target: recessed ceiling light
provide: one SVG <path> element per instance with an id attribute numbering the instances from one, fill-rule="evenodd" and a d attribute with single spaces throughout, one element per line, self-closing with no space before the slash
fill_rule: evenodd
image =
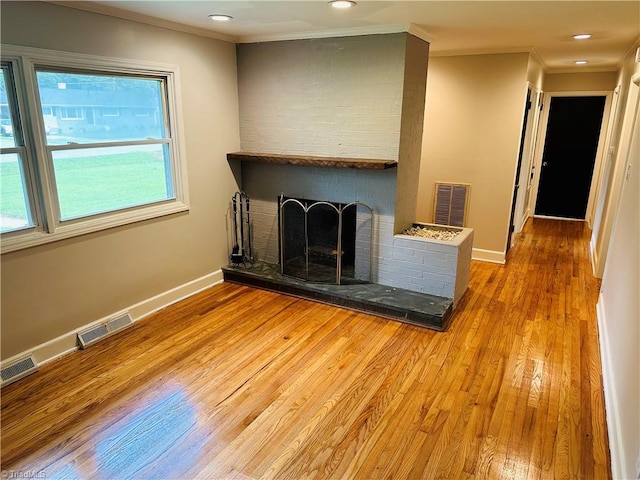
<path id="1" fill-rule="evenodd" d="M 213 14 L 208 16 L 212 20 L 220 22 L 224 22 L 232 20 L 233 18 L 232 16 L 223 14 Z"/>
<path id="2" fill-rule="evenodd" d="M 592 37 L 592 34 L 577 34 L 572 36 L 572 38 L 576 40 L 583 40 L 588 39 Z"/>
<path id="3" fill-rule="evenodd" d="M 588 64 L 588 61 L 586 60 L 578 60 L 574 62 L 577 65 L 581 65 Z"/>
<path id="4" fill-rule="evenodd" d="M 351 0 L 334 0 L 329 2 L 329 5 L 334 8 L 341 9 L 347 9 L 352 7 L 356 5 L 356 2 Z"/>

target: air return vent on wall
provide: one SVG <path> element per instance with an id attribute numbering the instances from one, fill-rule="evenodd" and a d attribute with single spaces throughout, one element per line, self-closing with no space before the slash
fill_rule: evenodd
<path id="1" fill-rule="evenodd" d="M 434 216 L 434 224 L 465 227 L 468 207 L 470 188 L 470 184 L 460 184 L 436 182 L 435 187 Z"/>
<path id="2" fill-rule="evenodd" d="M 38 367 L 33 357 L 30 354 L 29 356 L 19 359 L 6 366 L 1 369 L 1 386 L 3 387 L 28 375 L 38 370 Z"/>
<path id="3" fill-rule="evenodd" d="M 77 334 L 81 348 L 83 349 L 98 341 L 103 339 L 125 328 L 133 323 L 133 321 L 129 313 L 127 313 L 117 316 L 105 323 L 94 326 Z"/>

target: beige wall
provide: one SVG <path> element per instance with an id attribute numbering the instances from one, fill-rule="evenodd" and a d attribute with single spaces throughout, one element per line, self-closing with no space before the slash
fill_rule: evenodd
<path id="1" fill-rule="evenodd" d="M 544 76 L 543 89 L 546 92 L 578 91 L 611 91 L 616 87 L 618 74 L 617 72 L 595 72 L 593 73 L 573 73 L 547 74 Z"/>
<path id="2" fill-rule="evenodd" d="M 1 259 L 2 331 L 2 358 L 5 359 L 143 300 L 215 271 L 228 262 L 224 215 L 236 185 L 225 156 L 226 152 L 238 150 L 239 146 L 235 45 L 223 42 L 45 3 L 17 2 L 2 2 L 2 43 L 151 61 L 179 65 L 182 88 L 183 119 L 191 208 L 189 212 L 96 233 L 3 255 Z"/>
<path id="3" fill-rule="evenodd" d="M 601 261 L 606 261 L 598 305 L 598 322 L 602 356 L 604 385 L 612 463 L 613 478 L 635 478 L 637 461 L 640 456 L 640 416 L 638 410 L 640 399 L 640 377 L 638 373 L 640 345 L 639 316 L 640 308 L 639 289 L 640 256 L 638 241 L 640 230 L 639 206 L 640 174 L 637 163 L 640 156 L 640 63 L 635 63 L 631 53 L 625 59 L 619 78 L 621 89 L 621 102 L 619 126 L 613 136 L 616 155 L 610 170 L 608 182 L 604 189 L 606 202 L 599 231 L 594 230 L 592 246 L 597 237 L 596 253 Z M 627 171 L 628 163 L 633 166 Z"/>
<path id="4" fill-rule="evenodd" d="M 471 187 L 468 226 L 475 229 L 474 248 L 505 253 L 511 204 L 527 87 L 528 53 L 430 58 L 429 64 L 422 157 L 417 215 L 419 221 L 430 222 L 433 218 L 433 186 L 435 181 L 470 183 Z"/>

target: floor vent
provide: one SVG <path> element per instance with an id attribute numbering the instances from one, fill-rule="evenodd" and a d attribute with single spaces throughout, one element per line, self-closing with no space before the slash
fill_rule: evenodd
<path id="1" fill-rule="evenodd" d="M 133 323 L 133 321 L 129 313 L 125 313 L 114 318 L 105 323 L 90 328 L 77 334 L 80 347 L 83 349 L 98 341 L 103 339 L 127 327 Z"/>
<path id="2" fill-rule="evenodd" d="M 30 355 L 30 356 L 20 359 L 1 369 L 1 386 L 3 387 L 24 377 L 39 370 L 34 358 Z"/>
<path id="3" fill-rule="evenodd" d="M 467 226 L 466 225 L 470 188 L 470 184 L 460 184 L 436 182 L 435 187 L 434 216 L 434 223 L 436 224 L 463 227 Z"/>

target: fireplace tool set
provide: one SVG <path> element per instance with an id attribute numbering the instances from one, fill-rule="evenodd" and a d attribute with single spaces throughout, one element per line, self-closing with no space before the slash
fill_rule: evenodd
<path id="1" fill-rule="evenodd" d="M 243 265 L 246 267 L 253 265 L 255 261 L 253 255 L 251 237 L 251 224 L 249 211 L 250 207 L 250 200 L 248 195 L 242 191 L 237 191 L 232 198 L 233 230 L 233 243 L 232 252 L 230 258 L 232 264 L 236 266 Z"/>

